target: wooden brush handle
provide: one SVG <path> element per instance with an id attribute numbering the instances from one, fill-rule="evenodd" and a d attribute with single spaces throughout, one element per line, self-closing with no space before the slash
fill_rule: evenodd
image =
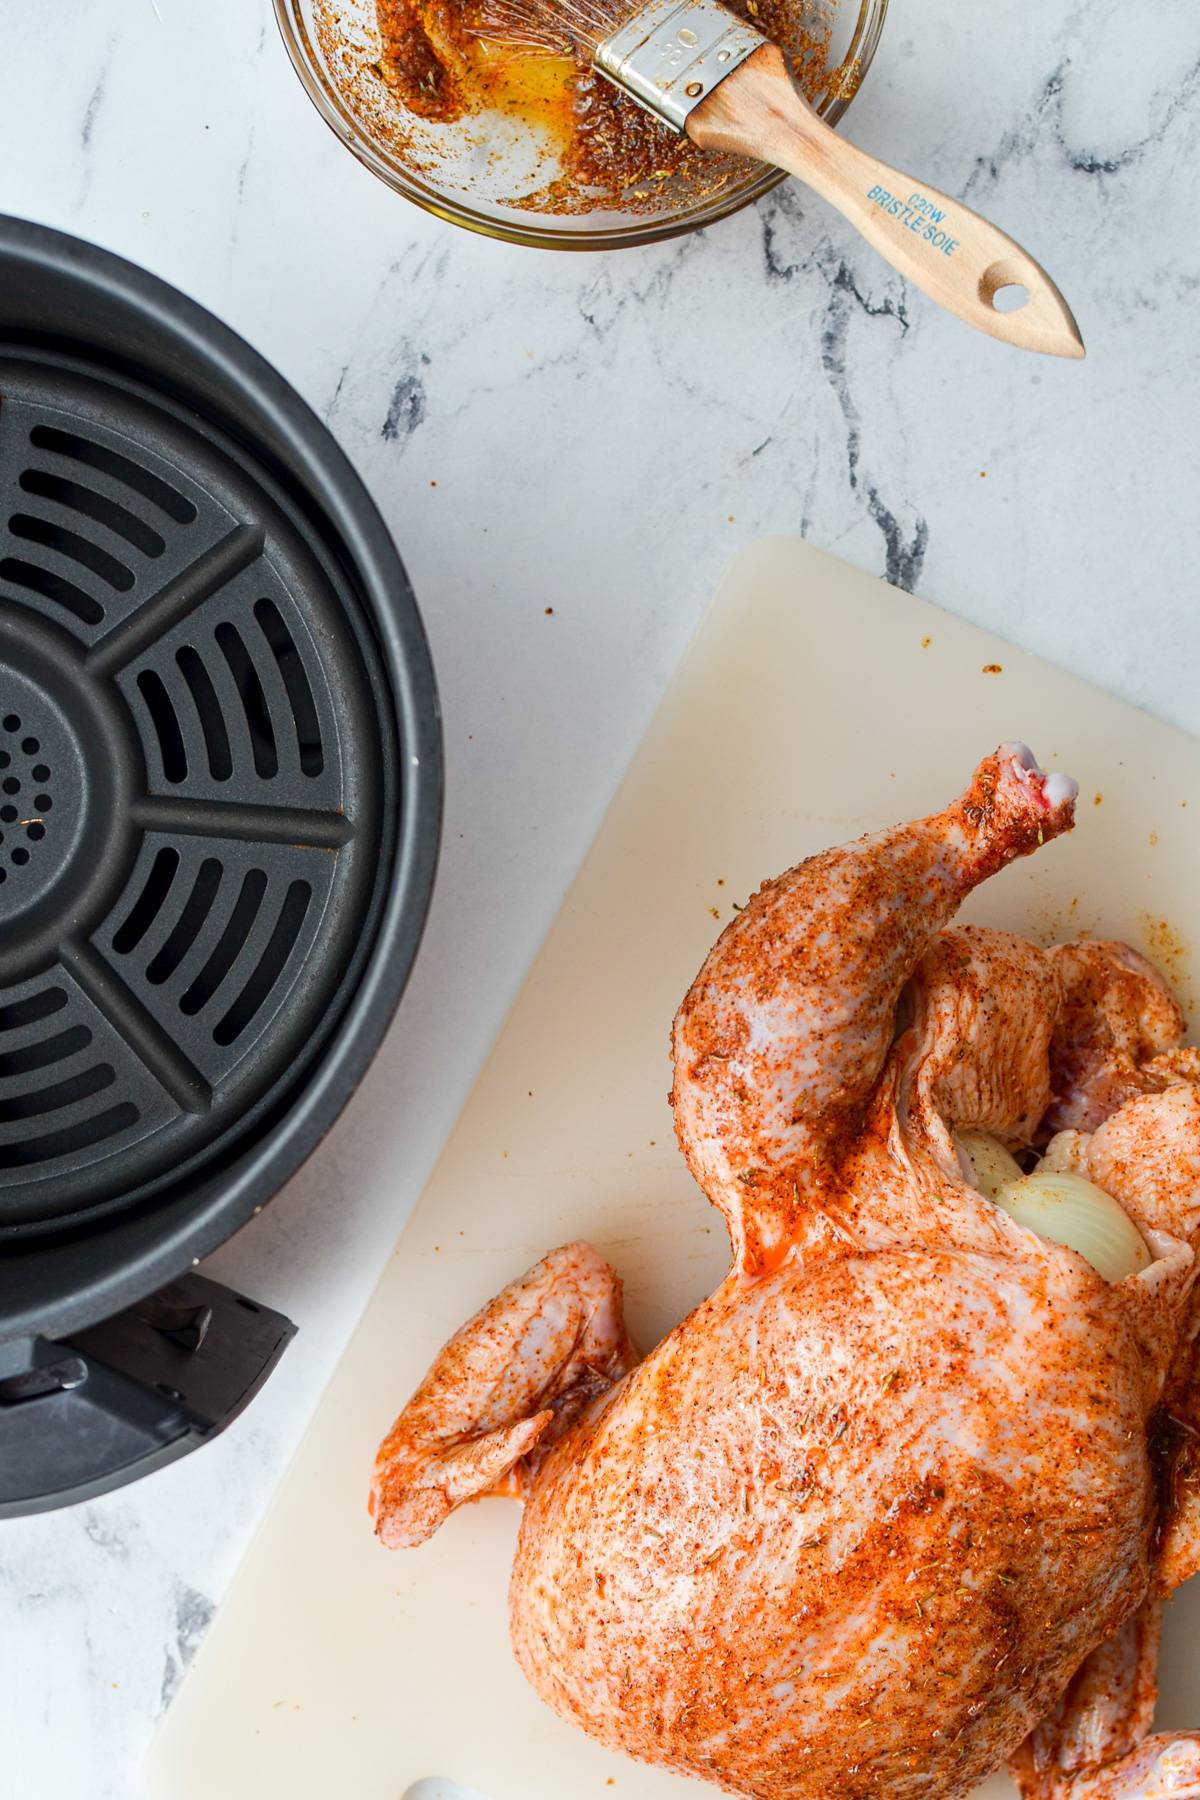
<path id="1" fill-rule="evenodd" d="M 886 261 L 948 311 L 994 337 L 1024 349 L 1073 358 L 1084 356 L 1084 345 L 1068 305 L 1047 272 L 1010 237 L 962 204 L 894 169 L 843 139 L 815 113 L 794 85 L 779 48 L 767 44 L 721 82 L 687 119 L 687 133 L 701 147 L 749 156 L 787 170 L 835 206 Z M 993 303 L 997 292 L 1015 284 L 1026 288 L 1029 300 L 1017 310 L 999 312 Z"/>

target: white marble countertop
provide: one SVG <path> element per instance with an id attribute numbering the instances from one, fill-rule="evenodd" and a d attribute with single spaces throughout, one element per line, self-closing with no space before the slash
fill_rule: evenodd
<path id="1" fill-rule="evenodd" d="M 0 1527 L 0 1682 L 5 1792 L 20 1800 L 131 1800 L 146 1740 L 233 1569 L 726 559 L 764 531 L 795 532 L 983 624 L 1186 727 L 1200 731 L 1199 409 L 1196 386 L 1200 250 L 1186 178 L 1200 135 L 1200 12 L 1187 0 L 1162 0 L 1135 45 L 1129 7 L 1115 0 L 947 9 L 936 0 L 895 0 L 878 60 L 849 122 L 862 144 L 969 198 L 1042 256 L 1073 303 L 1090 351 L 1083 366 L 1021 356 L 969 331 L 910 292 L 823 205 L 792 186 L 702 236 L 597 258 L 507 248 L 440 224 L 390 194 L 341 149 L 310 107 L 279 44 L 267 0 L 0 0 L 0 209 L 73 230 L 141 262 L 207 304 L 274 361 L 327 420 L 376 495 L 408 562 L 432 641 L 447 722 L 448 796 L 442 869 L 426 944 L 398 1024 L 342 1123 L 284 1195 L 211 1262 L 213 1270 L 297 1319 L 301 1333 L 262 1395 L 220 1442 L 142 1484 L 82 1508 Z"/>

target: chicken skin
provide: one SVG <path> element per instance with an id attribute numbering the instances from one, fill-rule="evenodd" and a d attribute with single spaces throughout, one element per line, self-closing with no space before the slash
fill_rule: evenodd
<path id="1" fill-rule="evenodd" d="M 543 1700 L 609 1746 L 757 1800 L 953 1800 L 1007 1762 L 1025 1800 L 1200 1800 L 1200 1733 L 1150 1736 L 1161 1599 L 1200 1566 L 1200 1372 L 1196 1367 L 1195 1247 L 1200 1243 L 1200 1057 L 1182 1047 L 1181 1013 L 1155 970 L 1125 945 L 1087 942 L 1045 951 L 1014 935 L 950 922 L 975 885 L 1072 826 L 1075 784 L 1040 769 L 1023 745 L 1002 745 L 945 812 L 815 856 L 761 889 L 717 941 L 675 1018 L 673 1099 L 680 1146 L 697 1181 L 728 1222 L 733 1265 L 718 1289 L 641 1361 L 623 1326 L 619 1277 L 586 1243 L 559 1248 L 496 1298 L 451 1340 L 379 1449 L 370 1504 L 385 1545 L 419 1544 L 463 1501 L 498 1491 L 525 1501 L 510 1593 L 511 1639 L 522 1669 Z M 993 1200 L 967 1147 L 973 1140 L 1095 1192 L 1139 1251 L 1130 1273 L 1107 1281 L 1087 1257 Z"/>

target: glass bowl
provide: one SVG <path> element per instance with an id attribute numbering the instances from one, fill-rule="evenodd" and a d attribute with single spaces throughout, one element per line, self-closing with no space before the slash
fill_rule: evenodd
<path id="1" fill-rule="evenodd" d="M 375 0 L 274 0 L 277 21 L 290 58 L 311 100 L 332 130 L 363 164 L 395 190 L 442 219 L 500 239 L 550 249 L 607 249 L 657 241 L 701 228 L 762 197 L 784 178 L 782 171 L 743 159 L 725 158 L 710 182 L 668 185 L 655 194 L 638 193 L 634 203 L 577 211 L 549 211 L 545 198 L 546 147 L 535 124 L 513 112 L 481 111 L 449 124 L 435 124 L 408 113 L 377 74 L 380 51 Z M 886 17 L 888 0 L 793 0 L 799 15 L 820 20 L 821 46 L 816 66 L 808 69 L 804 87 L 826 121 L 836 124 L 853 100 L 871 64 Z"/>

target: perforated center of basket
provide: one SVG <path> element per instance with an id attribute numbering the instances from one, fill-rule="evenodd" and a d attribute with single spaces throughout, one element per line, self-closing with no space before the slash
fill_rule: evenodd
<path id="1" fill-rule="evenodd" d="M 44 759 L 44 745 L 26 719 L 16 712 L 6 711 L 0 719 L 0 886 L 11 877 L 20 880 L 39 854 L 39 846 L 44 842 L 54 803 L 52 766 Z"/>

